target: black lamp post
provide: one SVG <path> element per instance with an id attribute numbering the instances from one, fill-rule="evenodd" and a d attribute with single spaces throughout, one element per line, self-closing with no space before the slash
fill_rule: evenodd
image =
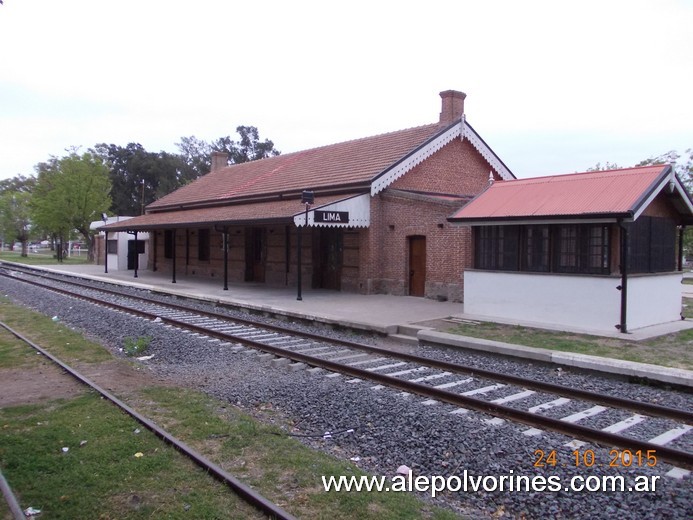
<path id="1" fill-rule="evenodd" d="M 302 268 L 301 264 L 302 252 L 302 230 L 300 226 L 297 226 L 297 300 L 302 300 Z M 314 203 L 314 192 L 309 190 L 305 190 L 302 192 L 301 203 L 305 205 L 305 223 L 306 229 L 308 224 L 308 212 L 310 205 Z"/>
<path id="2" fill-rule="evenodd" d="M 104 230 L 104 261 L 105 273 L 108 273 L 108 230 Z M 106 225 L 108 222 L 108 216 L 104 211 L 102 214 L 102 220 Z"/>

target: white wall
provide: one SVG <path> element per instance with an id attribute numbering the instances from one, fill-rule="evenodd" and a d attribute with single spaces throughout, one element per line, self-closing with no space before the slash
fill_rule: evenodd
<path id="1" fill-rule="evenodd" d="M 108 233 L 108 240 L 117 240 L 117 254 L 108 254 L 108 265 L 109 269 L 118 270 L 127 270 L 128 241 L 134 241 L 134 236 L 125 232 Z M 138 271 L 146 269 L 148 265 L 149 245 L 149 233 L 138 233 L 138 241 L 145 243 L 145 252 L 139 255 Z"/>
<path id="2" fill-rule="evenodd" d="M 628 278 L 628 329 L 631 330 L 659 323 L 663 323 L 680 320 L 682 308 L 682 272 L 653 275 L 634 275 Z"/>
<path id="3" fill-rule="evenodd" d="M 513 273 L 469 270 L 464 272 L 464 314 L 498 318 L 511 321 L 545 323 L 555 326 L 612 333 L 618 330 L 615 326 L 620 323 L 621 293 L 616 287 L 621 284 L 621 276 L 596 276 L 529 273 Z M 628 279 L 628 309 L 627 324 L 628 330 L 679 320 L 681 309 L 681 272 L 653 275 L 631 275 Z"/>

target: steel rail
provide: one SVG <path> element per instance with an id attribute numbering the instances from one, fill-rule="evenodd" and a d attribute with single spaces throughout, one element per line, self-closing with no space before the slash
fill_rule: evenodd
<path id="1" fill-rule="evenodd" d="M 77 380 L 99 393 L 103 397 L 110 401 L 160 438 L 186 456 L 230 488 L 247 502 L 251 504 L 270 517 L 280 520 L 297 520 L 295 517 L 257 492 L 174 436 L 158 426 L 158 425 L 129 406 L 109 392 L 102 388 L 20 333 L 14 330 L 5 323 L 0 321 L 0 326 L 22 341 L 29 345 L 56 364 Z"/>
<path id="2" fill-rule="evenodd" d="M 631 411 L 693 424 L 693 413 L 684 410 L 607 395 L 576 388 L 524 378 L 508 374 L 502 374 L 482 369 L 390 350 L 347 340 L 327 337 L 314 333 L 299 331 L 275 325 L 265 324 L 241 318 L 232 317 L 219 313 L 202 310 L 176 303 L 161 302 L 140 296 L 125 294 L 105 288 L 97 288 L 79 282 L 69 283 L 93 290 L 188 312 L 211 318 L 241 323 L 296 336 L 338 345 L 446 371 L 460 374 L 470 374 L 487 379 L 525 388 L 592 402 Z M 86 296 L 79 295 L 66 290 L 19 278 L 13 278 L 24 282 L 73 296 L 88 299 L 94 303 L 117 306 L 119 304 L 105 302 Z M 122 310 L 133 313 L 141 312 L 125 306 L 119 306 Z M 30 275 L 56 280 L 46 275 L 33 273 Z M 151 317 L 155 315 L 143 312 L 142 317 Z M 204 334 L 209 334 L 210 330 L 204 329 Z M 240 342 L 240 338 L 234 338 L 234 341 Z M 286 357 L 291 357 L 287 354 L 280 354 Z"/>
<path id="3" fill-rule="evenodd" d="M 13 516 L 15 520 L 26 520 L 26 517 L 17 499 L 5 478 L 0 470 L 0 490 L 3 494 L 8 505 L 9 509 Z"/>
<path id="4" fill-rule="evenodd" d="M 683 451 L 598 430 L 481 400 L 425 385 L 404 380 L 300 353 L 294 352 L 230 334 L 212 330 L 202 326 L 140 310 L 82 295 L 77 295 L 67 290 L 44 286 L 35 282 L 27 282 L 101 305 L 112 307 L 128 313 L 152 319 L 160 318 L 162 322 L 218 339 L 240 343 L 264 352 L 328 370 L 376 382 L 394 388 L 424 396 L 460 407 L 471 409 L 536 427 L 553 431 L 608 447 L 613 447 L 645 452 L 654 451 L 659 459 L 686 469 L 693 469 L 693 454 Z M 196 314 L 203 314 L 196 310 L 192 309 Z M 389 353 L 381 349 L 376 349 L 380 352 Z M 167 306 L 158 302 L 154 302 L 159 305 Z"/>

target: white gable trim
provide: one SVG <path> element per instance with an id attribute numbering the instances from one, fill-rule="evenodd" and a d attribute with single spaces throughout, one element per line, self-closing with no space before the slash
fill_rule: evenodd
<path id="1" fill-rule="evenodd" d="M 386 171 L 371 183 L 371 195 L 375 195 L 446 145 L 458 137 L 462 140 L 466 138 L 490 165 L 497 174 L 504 180 L 511 180 L 515 177 L 467 122 L 463 115 L 460 122 L 412 153 Z"/>
<path id="2" fill-rule="evenodd" d="M 365 228 L 370 226 L 370 195 L 366 193 L 321 206 L 309 209 L 308 214 L 308 226 L 321 227 L 363 227 Z M 315 222 L 315 210 L 330 212 L 348 212 L 349 216 L 349 221 L 345 223 L 335 222 Z M 306 213 L 304 211 L 293 216 L 295 226 L 300 227 L 306 225 Z"/>
<path id="3" fill-rule="evenodd" d="M 460 135 L 463 122 L 462 121 L 454 126 L 425 145 L 418 149 L 375 179 L 371 185 L 371 195 L 375 195 L 384 189 L 396 180 L 439 150 Z"/>
<path id="4" fill-rule="evenodd" d="M 464 125 L 460 137 L 462 140 L 466 137 L 474 147 L 491 166 L 496 173 L 504 180 L 511 180 L 515 179 L 514 175 L 507 168 L 499 159 L 496 155 L 480 137 L 476 132 L 466 121 L 463 117 Z"/>
<path id="5" fill-rule="evenodd" d="M 670 194 L 677 192 L 685 204 L 691 214 L 693 214 L 693 206 L 690 199 L 687 195 L 686 191 L 681 182 L 676 175 L 674 169 L 670 167 L 671 169 L 668 175 L 663 178 L 659 184 L 650 195 L 640 206 L 636 211 L 634 215 L 633 220 L 637 219 L 663 190 L 667 189 Z"/>

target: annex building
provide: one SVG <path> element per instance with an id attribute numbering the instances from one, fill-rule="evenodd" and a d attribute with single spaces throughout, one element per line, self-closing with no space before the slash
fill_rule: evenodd
<path id="1" fill-rule="evenodd" d="M 211 171 L 196 181 L 148 205 L 144 215 L 100 227 L 107 235 L 114 232 L 149 233 L 147 269 L 170 273 L 174 283 L 177 274 L 218 279 L 226 290 L 228 282 L 243 282 L 282 286 L 302 286 L 339 291 L 419 296 L 443 300 L 462 301 L 464 296 L 464 271 L 473 265 L 471 230 L 452 225 L 447 218 L 488 187 L 490 180 L 507 181 L 515 177 L 471 126 L 464 116 L 465 93 L 450 90 L 441 93 L 442 107 L 438 121 L 431 124 L 230 166 L 224 153 L 213 154 Z M 312 192 L 312 205 L 303 203 L 305 191 Z"/>
<path id="2" fill-rule="evenodd" d="M 473 264 L 464 273 L 464 305 L 466 314 L 525 323 L 538 322 L 602 332 L 627 331 L 681 319 L 682 298 L 683 238 L 685 227 L 693 222 L 693 203 L 687 190 L 670 165 L 654 165 L 641 167 L 522 179 L 495 183 L 448 219 L 472 233 Z"/>

